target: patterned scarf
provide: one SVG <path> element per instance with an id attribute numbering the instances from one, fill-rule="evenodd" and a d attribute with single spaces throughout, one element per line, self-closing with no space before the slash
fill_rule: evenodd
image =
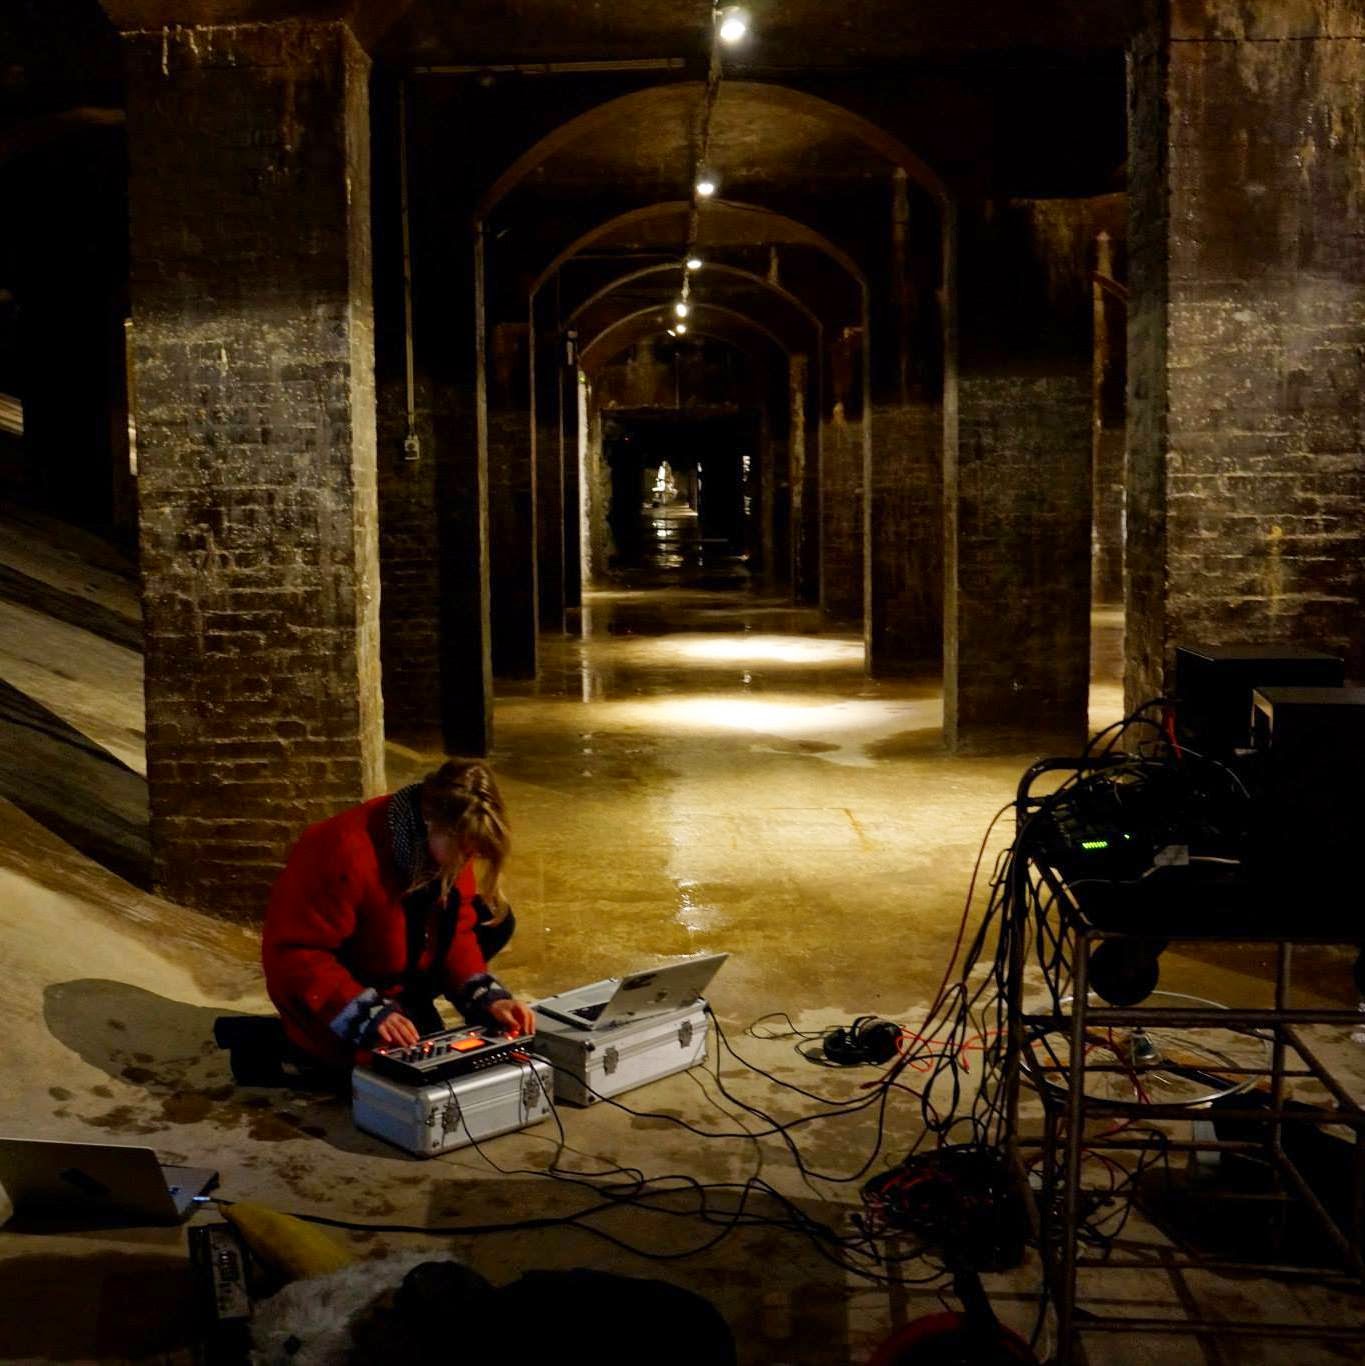
<path id="1" fill-rule="evenodd" d="M 411 886 L 418 873 L 428 866 L 427 831 L 421 812 L 420 798 L 421 784 L 412 784 L 394 793 L 388 808 L 388 823 L 394 860 L 402 876 L 405 886 Z"/>

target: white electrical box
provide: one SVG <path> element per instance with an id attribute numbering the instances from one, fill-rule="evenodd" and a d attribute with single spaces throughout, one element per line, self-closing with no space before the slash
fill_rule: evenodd
<path id="1" fill-rule="evenodd" d="M 707 1018 L 705 1002 L 698 1000 L 669 1012 L 600 1029 L 581 1029 L 536 1009 L 536 1032 L 530 1047 L 554 1067 L 556 1099 L 583 1107 L 692 1067 L 705 1060 L 707 1042 Z"/>
<path id="2" fill-rule="evenodd" d="M 472 1073 L 422 1085 L 407 1085 L 360 1066 L 352 1072 L 353 1118 L 356 1127 L 422 1157 L 454 1150 L 538 1123 L 551 1115 L 554 1089 L 553 1068 L 539 1058 L 528 1056 L 526 1061 L 508 1061 Z"/>

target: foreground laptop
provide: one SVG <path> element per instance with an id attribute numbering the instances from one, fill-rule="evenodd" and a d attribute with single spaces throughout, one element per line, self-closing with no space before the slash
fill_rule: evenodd
<path id="1" fill-rule="evenodd" d="M 622 977 L 603 980 L 535 1003 L 534 1010 L 580 1029 L 603 1029 L 688 1006 L 698 1000 L 729 955 L 723 953 L 697 957 Z"/>
<path id="2" fill-rule="evenodd" d="M 215 1170 L 160 1164 L 152 1148 L 36 1139 L 0 1138 L 0 1182 L 18 1214 L 53 1213 L 102 1220 L 120 1219 L 132 1223 L 176 1223 L 187 1217 L 219 1179 Z"/>

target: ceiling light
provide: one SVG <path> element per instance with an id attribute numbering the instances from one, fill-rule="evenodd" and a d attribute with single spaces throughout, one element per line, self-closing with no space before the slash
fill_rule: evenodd
<path id="1" fill-rule="evenodd" d="M 676 335 L 681 335 L 686 333 L 687 329 L 687 325 L 683 322 L 679 322 L 674 329 Z"/>
<path id="2" fill-rule="evenodd" d="M 677 334 L 675 328 L 668 328 L 667 331 L 667 335 L 672 336 L 676 336 Z"/>
<path id="3" fill-rule="evenodd" d="M 692 256 L 686 259 L 686 269 L 690 271 L 696 271 L 702 268 L 704 262 L 700 257 Z"/>
<path id="4" fill-rule="evenodd" d="M 686 318 L 689 312 L 689 305 L 684 301 L 678 301 L 674 307 L 674 311 L 677 317 L 682 318 Z"/>
<path id="5" fill-rule="evenodd" d="M 747 12 L 741 8 L 732 6 L 717 11 L 718 31 L 720 39 L 727 44 L 737 44 L 748 35 L 749 19 Z"/>
<path id="6" fill-rule="evenodd" d="M 698 176 L 695 187 L 698 195 L 704 198 L 714 195 L 718 187 L 716 177 L 708 172 L 701 172 Z"/>

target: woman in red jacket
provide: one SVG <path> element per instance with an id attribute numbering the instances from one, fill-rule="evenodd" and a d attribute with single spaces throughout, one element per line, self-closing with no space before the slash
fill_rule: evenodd
<path id="1" fill-rule="evenodd" d="M 512 1035 L 533 1032 L 533 1014 L 491 976 L 485 962 L 510 939 L 515 922 L 497 886 L 509 843 L 505 807 L 491 772 L 482 761 L 454 759 L 419 783 L 367 802 L 306 829 L 272 891 L 263 934 L 263 962 L 268 993 L 279 1012 L 290 1042 L 324 1067 L 349 1067 L 358 1052 L 382 1045 L 406 1044 L 443 1026 L 433 998 L 445 994 L 468 1021 L 490 1023 Z M 483 864 L 482 890 L 476 881 L 475 861 Z"/>

